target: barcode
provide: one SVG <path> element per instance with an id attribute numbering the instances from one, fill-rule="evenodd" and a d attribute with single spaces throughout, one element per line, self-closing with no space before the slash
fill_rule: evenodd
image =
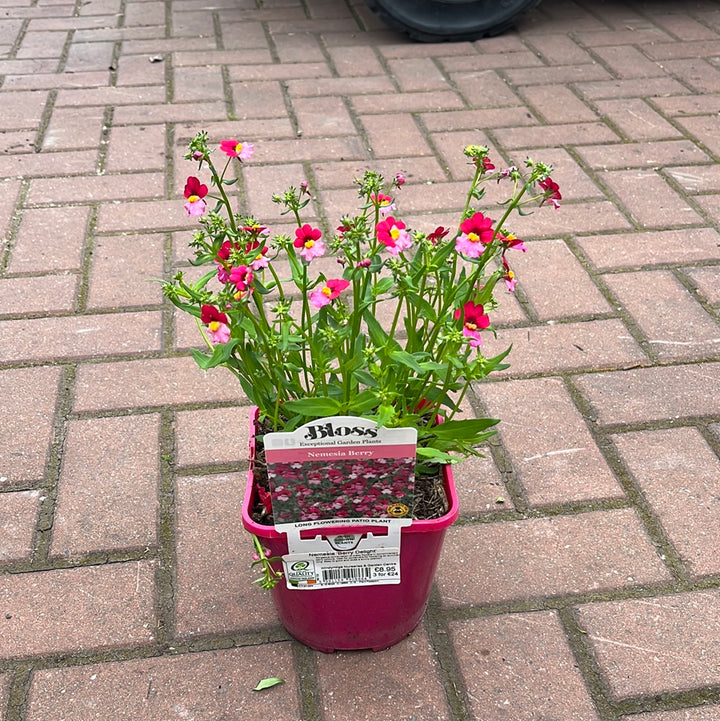
<path id="1" fill-rule="evenodd" d="M 329 584 L 347 582 L 366 581 L 372 579 L 372 567 L 368 566 L 348 566 L 350 567 L 330 568 L 322 568 L 322 580 L 323 584 Z"/>

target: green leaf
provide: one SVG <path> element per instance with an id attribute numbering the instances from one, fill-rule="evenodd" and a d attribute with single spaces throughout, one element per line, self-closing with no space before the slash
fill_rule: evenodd
<path id="1" fill-rule="evenodd" d="M 208 355 L 195 349 L 190 350 L 192 356 L 200 367 L 205 370 L 216 367 L 225 363 L 232 357 L 233 352 L 239 341 L 232 338 L 226 344 L 219 344 L 215 346 L 212 354 Z"/>
<path id="2" fill-rule="evenodd" d="M 389 337 L 375 317 L 368 310 L 363 314 L 363 318 L 368 327 L 368 331 L 372 344 L 379 348 L 383 348 L 389 340 Z"/>
<path id="3" fill-rule="evenodd" d="M 390 358 L 398 363 L 410 368 L 421 375 L 425 372 L 416 358 L 408 352 L 401 350 L 397 350 L 389 353 Z"/>
<path id="4" fill-rule="evenodd" d="M 373 293 L 376 297 L 386 293 L 393 288 L 395 282 L 394 278 L 390 277 L 384 277 L 379 280 L 373 287 Z"/>
<path id="5" fill-rule="evenodd" d="M 429 430 L 435 437 L 440 438 L 460 441 L 472 438 L 493 426 L 499 423 L 499 419 L 485 418 L 480 419 L 474 419 L 452 420 L 434 426 Z"/>
<path id="6" fill-rule="evenodd" d="M 271 677 L 260 680 L 253 690 L 256 691 L 261 691 L 285 683 L 284 679 L 277 677 Z"/>
<path id="7" fill-rule="evenodd" d="M 355 380 L 364 385 L 373 388 L 377 388 L 378 384 L 377 380 L 367 371 L 362 369 L 359 369 L 354 371 L 352 375 Z"/>
<path id="8" fill-rule="evenodd" d="M 330 397 L 315 397 L 298 399 L 285 402 L 283 407 L 291 412 L 304 416 L 322 417 L 336 415 L 340 413 L 342 407 L 340 402 Z"/>
<path id="9" fill-rule="evenodd" d="M 351 414 L 362 414 L 371 410 L 372 410 L 379 405 L 379 394 L 372 390 L 366 389 L 356 396 L 353 399 L 349 405 L 349 410 Z"/>
<path id="10" fill-rule="evenodd" d="M 410 304 L 417 309 L 419 317 L 430 321 L 434 323 L 437 322 L 437 315 L 432 305 L 420 296 L 414 293 L 408 293 L 407 297 Z"/>
<path id="11" fill-rule="evenodd" d="M 416 450 L 416 455 L 420 458 L 432 459 L 438 462 L 447 463 L 452 463 L 458 460 L 449 454 L 432 447 L 422 447 L 418 446 Z"/>

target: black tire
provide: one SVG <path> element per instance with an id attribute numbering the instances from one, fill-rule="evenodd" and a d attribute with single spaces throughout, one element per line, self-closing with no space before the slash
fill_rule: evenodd
<path id="1" fill-rule="evenodd" d="M 501 34 L 512 27 L 516 18 L 540 4 L 540 0 L 365 0 L 368 7 L 382 19 L 388 26 L 405 33 L 415 40 L 427 42 L 474 40 L 484 37 Z"/>

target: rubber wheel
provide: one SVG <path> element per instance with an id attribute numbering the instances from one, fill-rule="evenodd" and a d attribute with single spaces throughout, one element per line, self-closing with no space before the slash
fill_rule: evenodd
<path id="1" fill-rule="evenodd" d="M 415 40 L 426 42 L 459 41 L 475 40 L 483 37 L 501 34 L 512 27 L 516 18 L 540 4 L 540 0 L 365 0 L 368 7 L 384 21 L 388 26 L 405 33 Z"/>

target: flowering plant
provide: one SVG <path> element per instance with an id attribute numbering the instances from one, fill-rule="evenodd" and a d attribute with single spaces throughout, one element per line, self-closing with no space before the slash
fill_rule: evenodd
<path id="1" fill-rule="evenodd" d="M 273 430 L 291 430 L 314 419 L 335 415 L 368 416 L 382 426 L 412 426 L 418 430 L 417 458 L 420 464 L 447 463 L 477 452 L 475 447 L 494 433 L 495 419 L 458 419 L 459 408 L 471 384 L 502 368 L 509 349 L 488 359 L 481 352 L 484 333 L 493 333 L 490 315 L 497 305 L 494 295 L 497 284 L 513 292 L 516 281 L 508 256 L 527 249 L 506 227 L 512 213 L 532 203 L 558 205 L 561 196 L 547 165 L 527 159 L 523 169 L 513 166 L 497 171 L 484 146 L 467 146 L 463 152 L 475 171 L 456 227 L 423 232 L 411 230 L 401 218 L 395 196 L 406 181 L 401 173 L 388 183 L 377 172 L 367 172 L 357 181 L 360 213 L 343 217 L 338 228 L 329 234 L 303 220 L 301 214 L 312 198 L 306 181 L 272 198 L 295 223 L 294 235 L 274 234 L 255 218 L 242 216 L 233 206 L 227 190 L 236 182 L 231 164 L 250 160 L 254 146 L 234 140 L 223 140 L 218 149 L 226 158 L 222 168 L 215 164 L 205 131 L 191 141 L 186 158 L 198 162 L 199 172 L 209 171 L 207 183 L 194 176 L 188 177 L 184 192 L 186 213 L 199 219 L 200 228 L 193 237 L 194 265 L 210 267 L 198 280 L 188 281 L 181 271 L 163 287 L 174 305 L 196 317 L 208 351 L 191 351 L 201 368 L 228 367 Z M 494 220 L 475 207 L 489 182 L 509 184 L 511 190 Z M 326 257 L 336 258 L 335 272 L 327 271 Z"/>

